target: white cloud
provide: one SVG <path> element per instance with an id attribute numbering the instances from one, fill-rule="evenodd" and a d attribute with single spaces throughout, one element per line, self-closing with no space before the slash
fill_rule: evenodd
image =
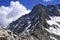
<path id="1" fill-rule="evenodd" d="M 44 0 L 42 1 L 47 2 L 51 1 L 53 0 Z"/>
<path id="2" fill-rule="evenodd" d="M 15 20 L 21 16 L 25 14 L 27 14 L 31 11 L 29 10 L 27 10 L 27 8 L 21 4 L 20 5 L 19 1 L 13 2 L 12 0 L 9 7 L 1 6 L 0 9 L 0 23 L 2 26 L 6 26 L 14 20 Z"/>

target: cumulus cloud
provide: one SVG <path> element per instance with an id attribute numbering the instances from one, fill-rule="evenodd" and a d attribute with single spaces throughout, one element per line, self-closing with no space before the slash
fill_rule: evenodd
<path id="1" fill-rule="evenodd" d="M 31 11 L 30 10 L 26 10 L 28 9 L 24 6 L 18 1 L 14 2 L 15 1 L 11 1 L 10 4 L 10 6 L 9 7 L 1 6 L 0 9 L 0 25 L 5 26 L 6 26 L 13 21 L 14 21 L 20 17 L 25 14 L 27 14 Z"/>
<path id="2" fill-rule="evenodd" d="M 42 1 L 47 2 L 51 1 L 53 0 L 44 0 Z"/>

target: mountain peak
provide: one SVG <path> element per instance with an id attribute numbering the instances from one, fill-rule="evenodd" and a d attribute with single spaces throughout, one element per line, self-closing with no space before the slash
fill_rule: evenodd
<path id="1" fill-rule="evenodd" d="M 44 7 L 45 7 L 45 6 L 39 3 L 37 4 L 33 7 L 33 9 L 36 8 L 40 9 Z"/>
<path id="2" fill-rule="evenodd" d="M 45 5 L 39 3 L 34 6 L 43 6 Z"/>
<path id="3" fill-rule="evenodd" d="M 39 3 L 38 4 L 34 6 L 30 14 L 34 14 L 41 15 L 41 12 L 46 9 L 46 6 L 43 5 Z"/>

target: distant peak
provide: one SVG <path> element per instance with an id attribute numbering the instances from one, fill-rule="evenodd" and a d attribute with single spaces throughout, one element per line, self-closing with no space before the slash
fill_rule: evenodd
<path id="1" fill-rule="evenodd" d="M 45 6 L 39 3 L 34 6 L 36 7 L 45 7 Z"/>
<path id="2" fill-rule="evenodd" d="M 39 11 L 43 8 L 45 8 L 45 6 L 39 3 L 37 4 L 33 7 L 32 11 L 37 10 L 35 11 Z"/>

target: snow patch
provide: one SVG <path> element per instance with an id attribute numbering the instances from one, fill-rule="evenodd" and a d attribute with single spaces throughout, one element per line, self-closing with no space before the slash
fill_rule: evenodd
<path id="1" fill-rule="evenodd" d="M 51 36 L 50 37 L 51 39 L 56 40 L 57 40 L 57 39 Z"/>
<path id="2" fill-rule="evenodd" d="M 51 17 L 50 15 L 51 20 L 46 20 L 46 21 L 50 26 L 50 28 L 49 29 L 45 29 L 52 34 L 54 34 L 60 36 L 60 24 L 57 22 L 60 22 L 60 16 Z"/>

